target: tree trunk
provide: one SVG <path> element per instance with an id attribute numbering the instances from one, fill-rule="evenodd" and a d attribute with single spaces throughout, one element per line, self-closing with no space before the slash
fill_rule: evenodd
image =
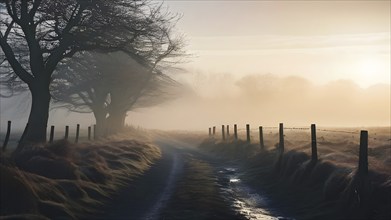
<path id="1" fill-rule="evenodd" d="M 44 83 L 44 82 L 38 80 L 36 81 L 40 83 L 33 82 L 29 87 L 32 96 L 32 101 L 30 113 L 28 121 L 28 126 L 26 126 L 23 137 L 20 139 L 17 151 L 21 150 L 26 144 L 30 144 L 41 143 L 46 142 L 46 133 L 47 125 L 49 114 L 49 108 L 51 96 L 49 90 L 49 82 Z"/>
<path id="2" fill-rule="evenodd" d="M 126 115 L 126 111 L 113 111 L 109 113 L 109 117 L 107 118 L 108 128 L 108 134 L 114 134 L 119 132 L 123 130 L 124 128 Z"/>
<path id="3" fill-rule="evenodd" d="M 106 114 L 107 114 L 105 110 L 99 109 L 99 110 L 95 108 L 94 110 L 93 108 L 93 112 L 96 122 L 96 129 L 95 133 L 96 137 L 101 138 L 99 137 L 104 137 L 106 134 L 107 127 L 106 124 Z"/>

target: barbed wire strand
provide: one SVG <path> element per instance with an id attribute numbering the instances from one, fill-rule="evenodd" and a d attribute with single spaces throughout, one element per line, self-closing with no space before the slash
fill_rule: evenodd
<path id="1" fill-rule="evenodd" d="M 316 129 L 317 132 L 322 132 L 337 133 L 350 134 L 359 136 L 360 134 L 360 130 L 352 131 L 341 130 L 323 129 Z M 310 128 L 308 127 L 285 127 L 282 129 L 287 130 L 310 130 Z M 384 138 L 373 137 L 369 136 L 368 139 L 379 141 L 387 142 L 391 142 L 391 138 L 384 139 Z M 262 125 L 262 128 L 268 130 L 275 129 L 279 129 L 279 127 L 275 127 L 267 126 L 263 127 Z M 259 132 L 259 127 L 255 127 L 257 128 L 250 128 L 250 133 L 253 132 Z M 247 131 L 247 129 L 245 128 L 237 128 L 237 131 Z M 230 133 L 234 134 L 234 130 L 232 126 L 232 132 L 230 129 Z"/>

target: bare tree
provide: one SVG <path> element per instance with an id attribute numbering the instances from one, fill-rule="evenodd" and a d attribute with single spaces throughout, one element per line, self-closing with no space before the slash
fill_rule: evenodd
<path id="1" fill-rule="evenodd" d="M 54 71 L 61 60 L 72 56 L 79 51 L 90 50 L 110 51 L 125 50 L 130 54 L 135 55 L 142 50 L 136 50 L 142 46 L 142 37 L 144 32 L 149 32 L 149 22 L 156 12 L 152 3 L 146 0 L 114 0 L 110 1 L 98 0 L 1 0 L 0 4 L 0 34 L 1 58 L 11 67 L 12 71 L 1 71 L 1 82 L 5 82 L 12 87 L 12 83 L 20 80 L 26 84 L 31 93 L 32 101 L 29 119 L 19 149 L 27 142 L 41 142 L 46 141 L 46 129 L 49 111 L 49 105 L 51 98 L 49 89 Z M 140 40 L 136 43 L 131 44 L 136 38 Z"/>
<path id="2" fill-rule="evenodd" d="M 66 62 L 56 78 L 53 88 L 54 99 L 59 106 L 64 107 L 76 112 L 93 112 L 96 120 L 98 134 L 114 133 L 123 129 L 126 113 L 137 106 L 155 104 L 173 96 L 173 94 L 168 95 L 168 91 L 174 87 L 178 88 L 179 84 L 161 72 L 170 68 L 185 56 L 183 40 L 181 36 L 175 36 L 172 31 L 178 17 L 162 10 L 161 5 L 150 13 L 148 26 L 143 28 L 144 32 L 135 37 L 133 41 L 124 46 L 122 53 L 112 53 L 106 54 L 91 52 L 80 54 Z M 160 90 L 160 94 L 155 93 Z"/>
<path id="3" fill-rule="evenodd" d="M 166 93 L 173 88 L 178 88 L 179 84 L 166 75 L 161 72 L 165 69 L 168 69 L 178 62 L 182 57 L 187 56 L 183 50 L 183 42 L 182 38 L 173 38 L 171 35 L 171 28 L 160 28 L 157 35 L 157 38 L 151 41 L 152 49 L 146 58 L 150 64 L 142 71 L 135 71 L 138 72 L 144 72 L 144 77 L 140 77 L 141 81 L 133 86 L 131 87 L 124 81 L 119 81 L 116 86 L 111 88 L 110 92 L 111 102 L 108 111 L 109 117 L 108 115 L 107 124 L 109 133 L 115 133 L 119 131 L 123 128 L 127 112 L 141 105 L 149 105 L 152 103 L 156 104 L 173 96 Z M 145 101 L 140 102 L 141 98 Z"/>

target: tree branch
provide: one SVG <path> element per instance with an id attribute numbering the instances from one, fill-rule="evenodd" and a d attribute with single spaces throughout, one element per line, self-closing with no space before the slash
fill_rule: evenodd
<path id="1" fill-rule="evenodd" d="M 46 69 L 50 72 L 54 71 L 54 70 L 58 63 L 63 57 L 64 59 L 64 53 L 71 42 L 70 30 L 80 21 L 84 8 L 79 4 L 80 5 L 76 5 L 68 22 L 66 26 L 61 33 L 62 37 L 60 41 L 60 45 L 53 51 L 47 59 L 46 62 Z M 76 51 L 75 52 L 71 51 L 71 53 L 67 55 L 73 55 Z"/>
<path id="2" fill-rule="evenodd" d="M 29 84 L 32 82 L 33 78 L 22 66 L 19 61 L 15 58 L 15 55 L 12 49 L 9 45 L 1 32 L 0 33 L 0 45 L 6 57 L 9 64 L 10 64 L 14 71 L 17 76 L 23 81 L 28 84 Z"/>
<path id="3" fill-rule="evenodd" d="M 36 26 L 36 24 L 34 24 L 34 17 L 37 11 L 40 4 L 41 4 L 42 0 L 35 0 L 33 4 L 33 6 L 28 15 L 29 17 L 30 22 Z"/>
<path id="4" fill-rule="evenodd" d="M 12 29 L 12 27 L 15 22 L 12 20 L 10 24 L 7 25 L 7 28 L 4 34 L 3 38 L 6 40 L 7 40 L 9 34 Z"/>

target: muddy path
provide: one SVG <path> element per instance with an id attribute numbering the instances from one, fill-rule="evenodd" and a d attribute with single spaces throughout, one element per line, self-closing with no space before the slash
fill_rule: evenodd
<path id="1" fill-rule="evenodd" d="M 162 149 L 162 159 L 155 164 L 149 171 L 135 181 L 115 198 L 101 216 L 102 219 L 201 219 L 290 219 L 284 217 L 276 210 L 269 206 L 269 199 L 247 186 L 240 178 L 241 172 L 237 164 L 210 157 L 197 150 L 196 146 L 172 138 L 158 137 L 154 142 Z"/>

